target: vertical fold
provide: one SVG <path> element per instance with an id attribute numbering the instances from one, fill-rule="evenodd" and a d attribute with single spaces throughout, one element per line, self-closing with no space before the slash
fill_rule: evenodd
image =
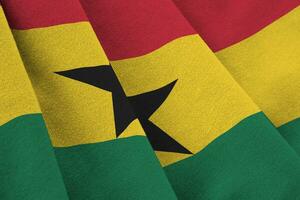
<path id="1" fill-rule="evenodd" d="M 96 33 L 127 96 L 141 121 L 147 136 L 156 138 L 151 143 L 179 199 L 297 199 L 300 195 L 297 189 L 300 179 L 300 161 L 298 156 L 289 146 L 266 116 L 233 78 L 178 10 L 172 1 L 111 1 L 80 0 Z M 184 151 L 178 146 L 170 148 L 172 139 L 188 151 Z M 164 139 L 167 134 L 168 140 Z"/>
<path id="2" fill-rule="evenodd" d="M 199 34 L 203 37 L 205 41 L 212 49 L 218 58 L 242 87 L 264 112 L 295 151 L 300 155 L 300 144 L 299 140 L 300 136 L 300 107 L 299 100 L 300 96 L 299 67 L 300 61 L 299 56 L 300 51 L 299 34 L 300 28 L 299 23 L 300 11 L 300 0 L 282 1 L 271 0 L 261 1 L 252 0 L 240 1 L 233 0 L 212 2 L 207 0 L 201 1 L 190 1 L 174 0 L 177 6 L 182 12 Z"/>
<path id="3" fill-rule="evenodd" d="M 177 199 L 149 143 L 139 122 L 127 101 L 119 82 L 110 65 L 78 0 L 54 1 L 40 0 L 22 1 L 8 0 L 3 3 L 12 31 L 29 76 L 31 80 L 47 125 L 56 156 L 70 199 Z"/>
<path id="4" fill-rule="evenodd" d="M 49 200 L 58 199 L 67 200 L 68 198 L 62 177 L 60 172 L 43 118 L 38 104 L 30 82 L 9 28 L 1 6 L 0 4 L 0 72 L 1 76 L 0 81 L 0 172 L 0 199 L 23 199 L 42 199 Z"/>

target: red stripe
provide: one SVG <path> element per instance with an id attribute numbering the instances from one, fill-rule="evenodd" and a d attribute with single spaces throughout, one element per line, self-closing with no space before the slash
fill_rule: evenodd
<path id="1" fill-rule="evenodd" d="M 98 37 L 110 60 L 115 60 L 143 55 L 152 51 L 160 47 L 164 44 L 174 39 L 182 36 L 196 33 L 195 31 L 184 18 L 171 0 L 138 0 L 134 1 L 114 0 L 81 0 L 82 4 L 93 27 Z"/>
<path id="2" fill-rule="evenodd" d="M 178 7 L 190 22 L 196 30 L 208 44 L 213 51 L 217 51 L 236 43 L 252 35 L 288 12 L 300 4 L 300 0 L 213 0 L 174 0 Z"/>
<path id="3" fill-rule="evenodd" d="M 9 22 L 11 28 L 18 29 L 27 29 L 34 28 L 51 26 L 60 24 L 77 22 L 82 21 L 87 21 L 87 18 L 80 4 L 79 0 L 2 0 L 2 5 Z"/>

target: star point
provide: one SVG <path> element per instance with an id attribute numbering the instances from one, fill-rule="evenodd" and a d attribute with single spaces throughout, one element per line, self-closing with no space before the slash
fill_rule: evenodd
<path id="1" fill-rule="evenodd" d="M 116 137 L 119 137 L 122 132 L 127 128 L 132 121 L 138 118 L 154 150 L 161 151 L 191 154 L 191 152 L 180 144 L 160 128 L 148 119 L 163 103 L 171 92 L 177 81 L 177 79 L 167 85 L 155 90 L 133 96 L 127 97 L 122 88 L 111 66 L 109 65 L 103 65 L 101 66 L 79 68 L 65 71 L 55 72 L 56 74 L 82 82 L 107 91 L 111 92 L 112 96 L 114 115 L 116 133 Z"/>

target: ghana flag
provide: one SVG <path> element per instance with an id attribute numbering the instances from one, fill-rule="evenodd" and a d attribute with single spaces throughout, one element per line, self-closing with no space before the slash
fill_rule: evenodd
<path id="1" fill-rule="evenodd" d="M 219 59 L 243 88 L 264 112 L 278 129 L 282 135 L 296 151 L 300 156 L 300 81 L 299 77 L 300 73 L 299 69 L 300 63 L 300 25 L 299 21 L 300 15 L 300 0 L 279 1 L 275 0 L 250 0 L 240 1 L 236 0 L 216 1 L 203 0 L 199 1 L 193 0 L 186 1 L 182 0 L 174 0 L 178 7 L 193 26 L 216 54 Z"/>
<path id="2" fill-rule="evenodd" d="M 33 200 L 37 199 L 64 200 L 132 199 L 136 200 L 207 199 L 211 200 L 228 199 L 300 199 L 300 159 L 295 150 L 300 143 L 297 139 L 297 112 L 297 39 L 297 13 L 291 10 L 298 5 L 298 1 L 282 1 L 277 4 L 270 0 L 255 5 L 255 1 L 193 1 L 149 0 L 1 0 L 4 12 L 0 11 L 0 113 L 0 199 Z M 285 14 L 291 16 L 279 25 L 269 24 Z M 269 27 L 274 27 L 268 33 L 260 34 Z M 268 10 L 264 9 L 268 2 L 272 7 Z M 253 37 L 253 42 L 246 42 Z"/>
<path id="3" fill-rule="evenodd" d="M 159 159 L 176 194 L 179 199 L 297 199 L 299 195 L 298 189 L 300 180 L 299 167 L 299 157 L 281 136 L 273 125 L 235 81 L 171 1 L 104 1 L 80 0 L 93 27 L 129 100 L 139 119 Z M 157 102 L 162 102 L 158 108 Z M 178 144 L 172 144 L 174 139 Z M 171 139 L 166 139 L 165 134 Z"/>
<path id="4" fill-rule="evenodd" d="M 41 108 L 55 152 L 57 162 L 62 176 L 59 180 L 64 183 L 69 199 L 177 199 L 150 145 L 138 120 L 135 116 L 113 71 L 78 1 L 69 0 L 65 1 L 23 0 L 9 0 L 2 2 L 10 24 L 15 39 Z M 24 191 L 29 193 L 28 196 L 13 196 L 12 198 L 4 193 L 3 199 L 45 199 L 32 196 L 30 191 Z M 28 177 L 28 186 L 33 181 L 40 185 L 44 184 L 42 179 Z M 13 183 L 8 183 L 0 178 L 1 186 L 18 187 Z M 51 190 L 57 189 L 60 185 L 44 185 Z M 45 171 L 51 178 L 56 180 L 54 172 Z M 20 163 L 16 167 L 22 168 L 29 165 Z M 27 188 L 14 188 L 16 193 Z M 47 196 L 47 198 L 54 200 L 63 198 Z M 15 178 L 14 169 L 8 177 Z M 18 83 L 23 85 L 22 79 L 17 79 Z M 44 192 L 36 188 L 40 194 Z M 11 130 L 8 134 L 13 137 L 10 133 L 15 130 Z M 17 88 L 23 93 L 24 92 L 21 88 Z M 30 121 L 31 117 L 27 123 L 35 123 Z M 32 111 L 28 107 L 27 112 Z M 45 159 L 51 156 L 45 155 Z M 58 191 L 51 191 L 55 194 Z M 19 147 L 15 143 L 15 148 Z"/>

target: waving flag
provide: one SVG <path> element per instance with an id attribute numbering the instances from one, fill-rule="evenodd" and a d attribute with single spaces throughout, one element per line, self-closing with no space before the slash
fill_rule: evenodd
<path id="1" fill-rule="evenodd" d="M 178 148 L 176 150 L 155 148 L 156 144 L 160 142 L 158 133 L 152 143 L 157 155 L 179 199 L 263 199 L 274 199 L 281 198 L 286 194 L 291 198 L 295 198 L 299 195 L 295 191 L 299 181 L 299 168 L 293 163 L 300 160 L 295 153 L 281 137 L 275 128 L 248 96 L 235 81 L 177 9 L 171 1 L 142 1 L 131 3 L 119 1 L 97 1 L 81 0 L 82 4 L 107 55 L 128 97 L 156 93 L 173 84 L 171 92 L 158 109 L 149 115 L 148 119 L 191 153 Z M 132 102 L 132 106 L 138 115 L 143 116 L 148 113 L 147 106 L 140 103 Z M 145 132 L 155 132 L 148 125 L 142 123 Z M 151 96 L 143 101 L 155 101 Z M 104 13 L 100 10 L 110 10 Z"/>
<path id="2" fill-rule="evenodd" d="M 300 13 L 300 0 L 280 1 L 270 0 L 262 1 L 250 0 L 242 1 L 230 0 L 222 2 L 216 1 L 212 2 L 207 0 L 201 1 L 191 1 L 175 0 L 175 2 L 192 25 L 203 38 L 216 54 L 219 59 L 239 83 L 266 114 L 293 148 L 300 154 L 300 109 L 299 101 L 300 95 L 299 69 L 300 61 L 299 56 L 300 50 L 299 34 L 300 28 L 299 21 Z M 204 12 L 197 12 L 202 9 Z"/>
<path id="3" fill-rule="evenodd" d="M 297 64 L 298 34 L 297 11 L 298 1 L 282 1 L 276 4 L 271 0 L 260 3 L 254 0 L 240 1 L 230 0 L 226 1 L 136 0 L 127 1 L 83 0 L 2 0 L 3 9 L 0 13 L 0 98 L 0 199 L 73 199 L 77 200 L 116 199 L 217 199 L 296 199 L 300 197 L 300 165 L 298 133 L 298 79 Z"/>
<path id="4" fill-rule="evenodd" d="M 132 112 L 130 107 L 124 108 L 124 103 L 118 95 L 122 95 L 123 90 L 118 85 L 118 81 L 108 65 L 108 61 L 78 1 L 58 1 L 54 2 L 37 0 L 28 5 L 27 1 L 3 1 L 7 15 L 12 22 L 10 24 L 17 44 L 38 99 L 44 116 L 60 170 L 70 199 L 105 199 L 109 198 L 118 199 L 124 198 L 129 199 L 141 197 L 175 199 L 175 195 L 148 142 L 141 126 L 136 117 L 128 122 L 122 112 L 127 113 Z M 89 69 L 97 69 L 97 71 L 89 74 Z M 55 11 L 54 15 L 49 16 L 48 11 Z M 93 80 L 93 74 L 100 77 Z M 117 90 L 119 94 L 115 95 L 113 89 Z"/>
<path id="5" fill-rule="evenodd" d="M 54 154 L 40 109 L 32 88 L 12 35 L 7 23 L 1 5 L 0 8 L 0 67 L 1 76 L 0 81 L 0 108 L 1 112 L 0 119 L 0 199 L 50 199 L 67 199 L 67 195 L 60 171 L 55 158 Z"/>

